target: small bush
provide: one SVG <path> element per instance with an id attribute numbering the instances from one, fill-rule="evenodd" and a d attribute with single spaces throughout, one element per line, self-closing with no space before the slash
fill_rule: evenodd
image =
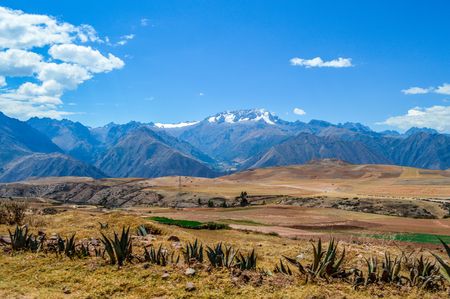
<path id="1" fill-rule="evenodd" d="M 17 225 L 22 225 L 25 217 L 25 213 L 28 207 L 28 203 L 17 201 L 11 200 L 9 201 L 4 201 L 0 203 L 0 224 Z"/>

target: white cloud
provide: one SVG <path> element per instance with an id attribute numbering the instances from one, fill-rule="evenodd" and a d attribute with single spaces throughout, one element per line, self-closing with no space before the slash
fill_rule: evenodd
<path id="1" fill-rule="evenodd" d="M 90 79 L 97 73 L 103 73 L 122 68 L 125 64 L 121 59 L 111 54 L 104 55 L 90 46 L 79 45 L 79 43 L 94 42 L 104 42 L 98 36 L 94 28 L 86 24 L 78 26 L 63 22 L 46 15 L 28 14 L 21 11 L 0 7 L 0 87 L 5 87 L 8 77 L 15 77 L 21 79 L 10 81 L 7 88 L 0 89 L 0 111 L 17 118 L 24 119 L 34 116 L 40 116 L 60 118 L 73 113 L 59 110 L 63 103 L 61 98 L 66 91 L 75 89 L 84 82 Z M 132 39 L 134 35 L 126 35 L 124 39 Z M 44 47 L 50 47 L 47 54 Z"/>
<path id="2" fill-rule="evenodd" d="M 408 110 L 407 114 L 398 116 L 391 117 L 383 122 L 379 123 L 380 124 L 388 125 L 402 129 L 408 129 L 412 127 L 424 127 L 436 129 L 436 130 L 450 132 L 450 106 L 433 106 L 426 108 L 416 107 Z"/>
<path id="3" fill-rule="evenodd" d="M 290 60 L 291 65 L 296 66 L 302 66 L 306 68 L 321 67 L 343 68 L 344 68 L 353 66 L 351 60 L 351 58 L 342 58 L 340 57 L 336 59 L 328 61 L 323 61 L 320 57 L 316 57 L 312 59 L 304 59 L 296 57 Z"/>
<path id="4" fill-rule="evenodd" d="M 3 76 L 9 76 L 13 77 L 24 76 L 32 76 L 38 69 L 43 59 L 41 55 L 31 52 L 23 50 L 17 49 L 8 49 L 8 50 L 0 52 L 0 74 Z"/>
<path id="5" fill-rule="evenodd" d="M 199 96 L 204 96 L 204 94 L 205 93 L 201 92 L 200 91 Z"/>
<path id="6" fill-rule="evenodd" d="M 439 94 L 450 95 L 450 84 L 446 83 L 444 83 L 444 84 L 440 86 L 435 89 L 435 92 Z"/>
<path id="7" fill-rule="evenodd" d="M 409 95 L 420 94 L 435 93 L 439 94 L 450 95 L 450 84 L 446 83 L 445 83 L 440 86 L 436 87 L 423 88 L 419 87 L 413 87 L 406 89 L 402 90 L 402 93 Z"/>
<path id="8" fill-rule="evenodd" d="M 149 25 L 149 19 L 145 18 L 141 18 L 140 23 L 142 27 L 145 27 Z"/>
<path id="9" fill-rule="evenodd" d="M 133 34 L 129 34 L 127 35 L 121 36 L 119 41 L 115 44 L 118 45 L 122 46 L 128 43 L 128 41 L 134 39 L 135 35 Z"/>
<path id="10" fill-rule="evenodd" d="M 23 12 L 19 10 L 14 10 L 3 7 L 0 7 L 0 48 L 30 49 L 34 47 L 42 47 L 46 45 L 65 43 L 70 43 L 78 40 L 82 42 L 93 41 L 98 41 L 98 36 L 92 26 L 87 25 L 75 26 L 71 24 L 59 21 L 53 17 L 45 15 L 29 14 Z"/>
<path id="11" fill-rule="evenodd" d="M 302 109 L 298 108 L 294 108 L 293 111 L 294 114 L 299 115 L 304 115 L 307 113 Z"/>
<path id="12" fill-rule="evenodd" d="M 407 89 L 402 90 L 402 93 L 409 95 L 414 94 L 426 94 L 433 90 L 431 89 L 433 88 L 426 88 L 416 87 L 412 87 Z"/>
<path id="13" fill-rule="evenodd" d="M 109 52 L 108 57 L 103 56 L 98 50 L 95 50 L 90 47 L 82 46 L 71 44 L 64 44 L 62 45 L 56 45 L 52 46 L 49 50 L 49 54 L 55 59 L 70 63 L 75 63 L 86 68 L 88 70 L 95 73 L 106 72 L 112 71 L 114 69 L 119 69 L 124 66 L 124 62 L 120 59 L 110 53 Z"/>

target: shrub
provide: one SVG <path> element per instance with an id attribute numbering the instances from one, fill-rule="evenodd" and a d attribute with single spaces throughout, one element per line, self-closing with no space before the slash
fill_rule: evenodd
<path id="1" fill-rule="evenodd" d="M 11 200 L 9 201 L 4 201 L 0 203 L 0 224 L 17 225 L 22 225 L 25 217 L 25 212 L 28 207 L 28 203 L 17 201 Z"/>
<path id="2" fill-rule="evenodd" d="M 246 191 L 245 191 L 241 192 L 241 193 L 239 197 L 240 199 L 240 204 L 243 208 L 244 207 L 249 205 L 248 198 L 247 200 L 248 196 L 248 195 Z"/>

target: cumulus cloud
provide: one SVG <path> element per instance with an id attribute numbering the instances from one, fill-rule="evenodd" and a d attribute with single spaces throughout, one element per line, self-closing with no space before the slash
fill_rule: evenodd
<path id="1" fill-rule="evenodd" d="M 304 115 L 307 113 L 302 109 L 298 108 L 294 108 L 293 111 L 294 114 L 299 115 Z"/>
<path id="2" fill-rule="evenodd" d="M 395 116 L 389 118 L 383 122 L 379 123 L 380 124 L 388 125 L 402 129 L 408 129 L 412 127 L 424 127 L 436 129 L 436 130 L 450 132 L 450 106 L 433 106 L 425 108 L 416 107 L 409 110 L 405 115 Z"/>
<path id="3" fill-rule="evenodd" d="M 450 84 L 446 83 L 445 83 L 440 86 L 436 87 L 423 88 L 419 87 L 413 87 L 406 89 L 402 90 L 402 93 L 409 95 L 419 94 L 423 94 L 434 93 L 439 94 L 450 95 Z"/>
<path id="4" fill-rule="evenodd" d="M 103 42 L 98 36 L 94 28 L 86 24 L 77 26 L 60 21 L 53 17 L 45 15 L 30 14 L 17 10 L 0 7 L 0 88 L 0 111 L 23 120 L 33 116 L 59 118 L 72 113 L 60 110 L 63 103 L 61 98 L 66 91 L 75 89 L 84 82 L 90 79 L 97 73 L 103 73 L 122 68 L 125 64 L 121 59 L 110 53 L 105 55 L 90 46 L 79 45 L 83 43 Z M 6 86 L 8 77 L 21 78 L 12 82 L 20 82 L 13 86 Z"/>
<path id="5" fill-rule="evenodd" d="M 11 48 L 30 49 L 34 47 L 42 47 L 46 45 L 58 43 L 70 43 L 78 40 L 82 42 L 95 41 L 99 39 L 93 27 L 88 25 L 75 26 L 71 24 L 59 21 L 53 17 L 45 15 L 29 14 L 23 12 L 19 10 L 14 10 L 3 7 L 0 7 L 0 48 Z"/>
<path id="6" fill-rule="evenodd" d="M 88 70 L 95 73 L 108 72 L 113 70 L 122 68 L 124 66 L 124 62 L 120 59 L 110 53 L 109 53 L 107 58 L 97 50 L 92 49 L 90 46 L 83 46 L 71 44 L 64 44 L 60 45 L 53 45 L 49 50 L 49 54 L 55 59 L 60 60 L 64 62 L 73 63 L 84 67 Z"/>
<path id="7" fill-rule="evenodd" d="M 312 59 L 306 59 L 295 57 L 290 60 L 291 65 L 296 66 L 301 66 L 307 68 L 312 68 L 316 67 L 323 68 L 321 67 L 342 68 L 351 67 L 353 66 L 351 60 L 351 58 L 342 58 L 340 57 L 336 59 L 328 61 L 324 61 L 321 57 L 316 57 Z"/>

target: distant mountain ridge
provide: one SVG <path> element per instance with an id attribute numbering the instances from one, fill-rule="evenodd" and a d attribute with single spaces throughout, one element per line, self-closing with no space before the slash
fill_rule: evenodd
<path id="1" fill-rule="evenodd" d="M 198 121 L 189 121 L 173 124 L 131 122 L 124 124 L 111 123 L 102 127 L 90 128 L 78 122 L 45 118 L 32 118 L 24 122 L 0 114 L 0 181 L 11 181 L 43 176 L 71 176 L 152 177 L 172 175 L 178 175 L 212 177 L 231 172 L 253 168 L 307 163 L 311 160 L 332 158 L 360 164 L 390 164 L 435 169 L 450 169 L 450 136 L 427 128 L 412 128 L 403 134 L 393 131 L 376 132 L 361 123 L 334 124 L 320 120 L 312 120 L 307 123 L 299 121 L 289 122 L 263 109 L 246 109 L 218 113 Z M 45 163 L 51 167 L 43 167 Z"/>

